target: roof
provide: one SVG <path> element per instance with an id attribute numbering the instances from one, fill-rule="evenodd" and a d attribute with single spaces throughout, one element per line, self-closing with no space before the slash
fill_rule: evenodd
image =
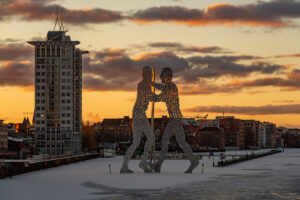
<path id="1" fill-rule="evenodd" d="M 221 132 L 223 131 L 219 128 L 215 127 L 206 127 L 202 128 L 198 131 L 216 131 Z"/>
<path id="2" fill-rule="evenodd" d="M 65 38 L 65 32 L 63 31 L 48 31 L 47 36 L 47 40 L 54 41 L 63 41 Z"/>

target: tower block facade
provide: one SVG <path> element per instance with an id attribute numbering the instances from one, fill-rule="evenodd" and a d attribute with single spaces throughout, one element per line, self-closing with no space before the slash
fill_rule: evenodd
<path id="1" fill-rule="evenodd" d="M 45 41 L 29 41 L 28 43 L 35 46 L 35 112 L 34 117 L 35 131 L 36 147 L 39 152 L 45 154 L 58 155 L 68 153 L 80 153 L 82 150 L 82 54 L 89 52 L 81 51 L 75 47 L 80 41 L 71 41 L 70 36 L 66 36 L 66 31 L 49 31 Z"/>

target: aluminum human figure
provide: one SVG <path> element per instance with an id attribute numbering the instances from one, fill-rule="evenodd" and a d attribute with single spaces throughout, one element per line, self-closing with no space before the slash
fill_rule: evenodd
<path id="1" fill-rule="evenodd" d="M 190 145 L 186 142 L 184 130 L 182 124 L 182 115 L 179 104 L 178 90 L 176 85 L 172 81 L 173 73 L 171 69 L 167 67 L 163 69 L 160 76 L 163 84 L 160 84 L 152 82 L 152 85 L 157 89 L 162 91 L 159 95 L 155 95 L 154 100 L 157 102 L 161 101 L 166 103 L 167 108 L 169 115 L 169 121 L 165 130 L 162 137 L 162 146 L 159 158 L 153 167 L 155 172 L 160 172 L 162 164 L 166 157 L 168 151 L 168 147 L 170 143 L 170 139 L 174 134 L 179 145 L 190 160 L 191 164 L 185 173 L 191 173 L 193 170 L 199 163 L 198 159 L 194 156 Z"/>
<path id="2" fill-rule="evenodd" d="M 120 173 L 133 173 L 133 171 L 128 168 L 128 164 L 135 151 L 140 144 L 141 139 L 144 133 L 146 135 L 147 139 L 144 149 L 144 153 L 141 161 L 138 166 L 143 169 L 145 173 L 146 172 L 151 172 L 151 169 L 148 167 L 147 162 L 148 156 L 151 150 L 153 145 L 154 145 L 155 139 L 154 133 L 149 121 L 145 113 L 148 108 L 149 102 L 153 99 L 153 95 L 151 91 L 151 87 L 152 69 L 146 65 L 143 69 L 143 80 L 139 82 L 137 92 L 137 96 L 132 115 L 133 119 L 133 140 L 132 144 L 128 149 L 126 153 Z"/>

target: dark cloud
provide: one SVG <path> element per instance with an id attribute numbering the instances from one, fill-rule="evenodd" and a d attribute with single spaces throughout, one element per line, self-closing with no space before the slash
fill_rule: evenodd
<path id="1" fill-rule="evenodd" d="M 96 52 L 93 58 L 89 57 L 85 57 L 83 62 L 84 70 L 83 72 L 87 75 L 84 79 L 83 85 L 85 89 L 100 90 L 135 90 L 137 82 L 142 79 L 141 78 L 142 67 L 148 65 L 158 70 L 158 74 L 162 68 L 168 66 L 174 69 L 175 73 L 179 73 L 189 66 L 185 60 L 170 52 L 165 52 L 149 53 L 143 54 L 135 58 L 131 58 L 122 50 L 108 50 L 106 49 L 102 51 Z M 90 85 L 95 84 L 95 87 Z"/>
<path id="2" fill-rule="evenodd" d="M 34 81 L 34 74 L 33 65 L 26 63 L 19 62 L 15 61 L 9 61 L 4 64 L 0 65 L 0 86 L 29 86 L 33 85 Z"/>
<path id="3" fill-rule="evenodd" d="M 239 92 L 242 90 L 241 88 L 233 87 L 226 85 L 208 84 L 205 80 L 201 80 L 196 83 L 192 84 L 185 83 L 177 85 L 179 86 L 179 94 L 182 95 L 208 95 L 222 93 L 222 94 L 229 93 L 234 93 Z"/>
<path id="4" fill-rule="evenodd" d="M 225 93 L 234 93 L 239 92 L 246 88 L 253 88 L 267 86 L 272 86 L 279 87 L 285 90 L 299 89 L 300 70 L 295 70 L 288 74 L 286 78 L 274 77 L 263 78 L 250 81 L 235 81 L 221 85 L 211 84 L 208 79 L 212 78 L 215 79 L 223 76 L 240 77 L 248 77 L 251 73 L 270 74 L 282 70 L 283 66 L 264 63 L 256 63 L 247 65 L 235 63 L 241 60 L 245 60 L 251 62 L 259 57 L 249 55 L 229 56 L 223 56 L 215 57 L 211 56 L 183 58 L 170 51 L 148 52 L 134 57 L 130 57 L 125 49 L 109 49 L 92 52 L 88 55 L 84 55 L 83 60 L 83 87 L 88 90 L 123 91 L 135 91 L 137 83 L 141 78 L 142 67 L 148 65 L 156 69 L 156 73 L 157 81 L 159 81 L 159 74 L 163 67 L 171 67 L 174 72 L 174 80 L 180 89 L 180 94 L 187 95 Z M 13 85 L 26 86 L 33 84 L 34 76 L 32 63 L 28 58 L 33 58 L 33 51 L 32 47 L 16 43 L 16 44 L 6 43 L 0 47 L 0 71 L 1 85 Z"/>
<path id="5" fill-rule="evenodd" d="M 25 46 L 26 45 L 16 43 L 12 44 L 3 44 L 2 46 L 0 42 L 0 61 L 15 60 L 22 60 L 30 58 L 34 59 L 33 58 L 33 52 L 34 52 L 33 48 L 27 45 Z"/>
<path id="6" fill-rule="evenodd" d="M 300 54 L 291 54 L 287 55 L 277 55 L 276 58 L 283 58 L 296 57 L 296 58 L 300 57 Z"/>
<path id="7" fill-rule="evenodd" d="M 207 56 L 203 57 L 199 56 L 191 57 L 187 59 L 190 63 L 192 67 L 185 70 L 182 76 L 183 79 L 189 82 L 195 82 L 202 78 L 218 78 L 223 76 L 240 77 L 247 77 L 252 73 L 271 74 L 285 69 L 285 66 L 273 64 L 258 62 L 259 63 L 243 64 L 236 63 L 236 61 L 243 60 L 250 60 L 258 58 L 253 56 L 247 55 L 241 56 L 225 56 L 217 57 Z"/>
<path id="8" fill-rule="evenodd" d="M 100 77 L 98 77 L 88 74 L 84 74 L 83 77 L 83 88 L 87 90 L 96 91 L 133 91 L 136 89 L 137 85 L 130 82 L 124 78 L 125 79 L 117 78 L 108 80 L 104 78 Z"/>
<path id="9" fill-rule="evenodd" d="M 227 84 L 227 86 L 233 88 L 238 89 L 242 89 L 258 87 L 265 87 L 267 86 L 283 88 L 280 90 L 286 91 L 290 91 L 299 90 L 300 88 L 300 70 L 296 69 L 292 71 L 294 72 L 288 73 L 286 78 L 278 77 L 273 77 L 261 78 L 253 80 L 241 81 L 231 81 L 233 82 Z"/>
<path id="10" fill-rule="evenodd" d="M 180 43 L 172 42 L 153 42 L 155 43 L 150 43 L 149 46 L 155 48 L 161 48 L 174 51 L 186 53 L 227 53 L 227 51 L 226 51 L 220 47 L 216 46 L 186 46 Z"/>
<path id="11" fill-rule="evenodd" d="M 300 114 L 300 104 L 288 104 L 286 105 L 275 105 L 255 106 L 199 106 L 187 109 L 184 110 L 187 112 L 192 112 L 196 113 L 203 112 L 222 113 L 223 111 L 226 113 L 235 114 L 256 115 L 267 115 L 288 114 Z"/>
<path id="12" fill-rule="evenodd" d="M 122 57 L 126 56 L 125 51 L 125 49 L 117 49 L 107 48 L 109 49 L 105 49 L 101 51 L 96 52 L 95 57 L 95 58 L 100 59 L 114 59 L 118 57 Z"/>
<path id="13" fill-rule="evenodd" d="M 159 21 L 181 23 L 191 25 L 211 25 L 221 24 L 230 26 L 238 24 L 253 26 L 281 27 L 290 25 L 290 21 L 286 19 L 300 18 L 300 2 L 295 0 L 274 0 L 265 2 L 259 1 L 254 4 L 234 5 L 222 3 L 214 4 L 205 9 L 194 9 L 178 6 L 169 6 L 153 7 L 143 10 L 137 11 L 132 17 L 135 21 L 143 23 Z"/>
<path id="14" fill-rule="evenodd" d="M 39 1 L 9 1 L 0 3 L 0 20 L 5 17 L 16 16 L 21 16 L 21 19 L 28 20 L 52 20 L 56 18 L 57 10 L 64 13 L 63 16 L 63 21 L 74 25 L 78 25 L 88 23 L 104 23 L 115 22 L 125 19 L 119 12 L 98 8 L 88 9 L 68 9 L 56 4 L 47 4 L 48 1 L 37 0 Z"/>
<path id="15" fill-rule="evenodd" d="M 261 57 L 254 56 L 250 55 L 239 55 L 235 56 L 217 56 L 219 57 L 211 56 L 197 56 L 189 57 L 188 60 L 190 62 L 193 64 L 213 64 L 221 62 L 234 62 L 242 60 L 247 60 L 260 59 Z"/>
<path id="16" fill-rule="evenodd" d="M 207 84 L 206 80 L 213 78 L 219 78 L 223 76 L 240 77 L 248 77 L 251 73 L 270 74 L 284 69 L 284 67 L 280 65 L 275 65 L 264 63 L 256 63 L 248 65 L 234 63 L 237 61 L 242 60 L 250 61 L 259 57 L 248 55 L 212 57 L 212 56 L 184 58 L 177 55 L 169 51 L 146 53 L 133 58 L 129 57 L 124 49 L 105 49 L 101 51 L 95 52 L 93 57 L 84 57 L 83 69 L 85 74 L 90 76 L 86 77 L 86 79 L 89 83 L 84 86 L 87 90 L 89 87 L 94 90 L 97 88 L 100 90 L 108 90 L 112 89 L 119 90 L 135 90 L 135 88 L 130 85 L 136 85 L 137 81 L 141 79 L 141 71 L 143 66 L 148 65 L 156 69 L 157 74 L 157 78 L 162 68 L 167 66 L 172 68 L 174 72 L 174 80 L 181 84 L 181 94 L 187 95 L 200 94 L 227 93 L 232 93 L 240 91 L 244 88 L 231 83 L 219 86 Z M 92 87 L 90 87 L 92 83 L 96 83 L 97 80 L 99 84 Z M 170 43 L 169 46 L 176 46 L 176 43 Z"/>

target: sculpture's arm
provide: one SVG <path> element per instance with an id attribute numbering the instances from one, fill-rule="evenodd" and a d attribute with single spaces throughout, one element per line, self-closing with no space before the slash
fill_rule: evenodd
<path id="1" fill-rule="evenodd" d="M 166 85 L 165 84 L 161 84 L 153 82 L 151 82 L 151 85 L 157 89 L 162 91 L 165 90 L 166 90 Z"/>
<path id="2" fill-rule="evenodd" d="M 166 100 L 165 93 L 163 92 L 157 95 L 155 94 L 154 93 L 153 98 L 154 102 L 166 102 Z"/>

